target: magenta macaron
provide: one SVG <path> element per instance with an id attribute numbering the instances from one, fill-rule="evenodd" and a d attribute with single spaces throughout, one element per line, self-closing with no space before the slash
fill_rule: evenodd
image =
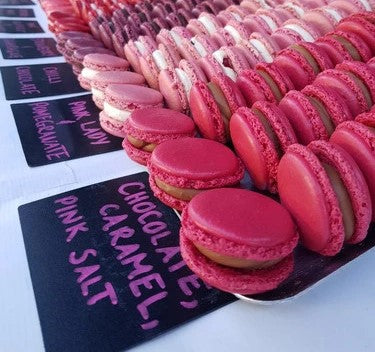
<path id="1" fill-rule="evenodd" d="M 327 256 L 335 255 L 340 251 L 344 243 L 358 243 L 366 237 L 371 219 L 371 201 L 367 184 L 362 173 L 353 159 L 347 152 L 340 147 L 325 141 L 314 141 L 306 147 L 296 144 L 289 147 L 279 164 L 278 171 L 278 186 L 281 202 L 291 213 L 297 225 L 303 245 L 311 250 Z"/>
<path id="2" fill-rule="evenodd" d="M 227 147 L 217 142 L 211 140 L 198 138 L 188 138 L 183 138 L 166 141 L 156 146 L 149 160 L 148 165 L 150 176 L 150 185 L 156 197 L 166 204 L 178 210 L 182 210 L 195 195 L 205 190 L 221 187 L 238 185 L 244 174 L 244 168 L 238 157 Z"/>
<path id="3" fill-rule="evenodd" d="M 163 107 L 163 97 L 159 92 L 150 88 L 143 86 L 128 84 L 112 84 L 105 89 L 104 98 L 104 109 L 100 114 L 100 123 L 103 129 L 109 133 L 119 137 L 124 137 L 123 126 L 124 121 L 127 119 L 131 112 L 137 109 L 151 107 Z"/>
<path id="4" fill-rule="evenodd" d="M 184 114 L 173 110 L 161 108 L 147 108 L 133 111 L 129 117 L 124 123 L 123 130 L 126 136 L 123 142 L 123 147 L 131 159 L 146 166 L 152 152 L 158 144 L 168 140 L 186 137 L 194 137 L 195 133 L 195 126 L 191 118 Z"/>
<path id="5" fill-rule="evenodd" d="M 277 288 L 291 273 L 293 269 L 293 249 L 297 246 L 298 238 L 295 225 L 289 213 L 277 202 L 263 195 L 243 189 L 222 188 L 203 192 L 196 196 L 185 209 L 182 214 L 182 224 L 180 232 L 180 245 L 182 257 L 191 270 L 210 285 L 224 291 L 240 294 L 256 294 Z"/>

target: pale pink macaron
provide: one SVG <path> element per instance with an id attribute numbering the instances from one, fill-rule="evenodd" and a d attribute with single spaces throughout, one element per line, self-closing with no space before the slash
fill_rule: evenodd
<path id="1" fill-rule="evenodd" d="M 79 82 L 84 89 L 91 90 L 91 81 L 98 72 L 109 71 L 125 71 L 129 68 L 129 64 L 127 60 L 118 57 L 114 55 L 102 54 L 89 54 L 84 57 L 83 64 L 84 67 L 81 73 L 78 77 Z"/>
<path id="2" fill-rule="evenodd" d="M 122 84 L 143 85 L 145 84 L 145 80 L 143 76 L 137 73 L 128 71 L 106 71 L 97 73 L 91 81 L 93 100 L 99 109 L 104 110 L 104 92 L 107 87 L 112 84 Z"/>
<path id="3" fill-rule="evenodd" d="M 104 110 L 100 114 L 100 124 L 104 130 L 113 135 L 120 137 L 125 137 L 123 130 L 123 126 L 124 122 L 133 111 L 140 108 L 159 107 L 163 107 L 163 97 L 158 91 L 144 86 L 125 84 L 112 84 L 105 89 L 104 100 Z"/>

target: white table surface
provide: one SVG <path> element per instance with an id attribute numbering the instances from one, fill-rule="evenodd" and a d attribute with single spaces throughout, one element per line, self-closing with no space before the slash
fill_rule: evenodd
<path id="1" fill-rule="evenodd" d="M 307 352 L 311 351 L 366 352 L 375 351 L 375 251 L 371 250 L 340 270 L 309 292 L 287 303 L 268 306 L 261 306 L 237 301 L 130 350 L 143 352 L 152 351 L 206 351 Z M 83 186 L 141 171 L 144 169 L 134 163 L 121 151 L 30 169 L 25 160 L 10 107 L 10 102 L 5 101 L 2 84 L 0 90 L 0 109 L 1 115 L 0 144 L 0 352 L 37 352 L 44 351 L 40 326 L 16 207 L 22 204 Z M 63 62 L 61 58 L 25 60 L 1 60 L 1 66 L 53 62 Z M 38 6 L 33 6 L 42 27 L 47 30 L 45 17 Z M 46 33 L 31 35 L 0 34 L 0 37 L 15 37 L 52 36 Z"/>

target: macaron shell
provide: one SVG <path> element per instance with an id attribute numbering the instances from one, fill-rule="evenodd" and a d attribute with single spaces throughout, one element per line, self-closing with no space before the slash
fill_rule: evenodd
<path id="1" fill-rule="evenodd" d="M 113 119 L 107 115 L 104 111 L 101 111 L 99 115 L 99 121 L 101 126 L 105 131 L 114 136 L 123 138 L 125 137 L 125 133 L 123 131 L 123 122 L 115 119 Z"/>
<path id="2" fill-rule="evenodd" d="M 367 184 L 361 171 L 351 156 L 339 146 L 330 144 L 331 143 L 320 141 L 316 141 L 311 143 L 308 147 L 321 160 L 334 167 L 348 192 L 353 210 L 355 221 L 355 229 L 353 235 L 345 242 L 350 243 L 359 243 L 366 237 L 371 219 L 372 212 L 371 201 Z"/>
<path id="3" fill-rule="evenodd" d="M 281 202 L 291 213 L 297 224 L 302 242 L 307 248 L 323 255 L 331 256 L 336 254 L 341 250 L 344 240 L 344 227 L 342 217 L 337 198 L 331 186 L 330 181 L 319 160 L 312 151 L 300 145 L 296 144 L 289 147 L 287 152 L 281 159 L 278 169 L 278 186 Z"/>
<path id="4" fill-rule="evenodd" d="M 217 288 L 227 292 L 242 294 L 254 294 L 259 293 L 277 288 L 293 271 L 294 263 L 292 254 L 271 268 L 248 271 L 237 270 L 217 264 L 210 260 L 199 252 L 196 248 L 185 236 L 182 231 L 180 234 L 180 242 L 181 254 L 184 260 L 191 270 L 195 272 L 202 280 Z"/>
<path id="5" fill-rule="evenodd" d="M 373 133 L 366 127 L 360 123 L 353 121 L 349 121 L 339 125 L 331 136 L 330 141 L 340 146 L 348 152 L 352 156 L 359 167 L 362 171 L 368 185 L 372 202 L 372 221 L 375 221 L 375 152 L 374 154 L 375 146 L 375 133 Z"/>
<path id="6" fill-rule="evenodd" d="M 227 139 L 226 134 L 226 128 L 220 111 L 210 91 L 204 82 L 198 81 L 194 83 L 190 92 L 190 108 L 193 119 L 203 137 L 223 143 L 225 143 Z"/>

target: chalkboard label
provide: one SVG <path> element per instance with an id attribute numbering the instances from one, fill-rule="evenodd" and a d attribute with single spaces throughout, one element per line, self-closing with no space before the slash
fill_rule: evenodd
<path id="1" fill-rule="evenodd" d="M 35 15 L 33 9 L 23 8 L 0 8 L 0 17 L 15 17 L 26 18 L 35 17 Z"/>
<path id="2" fill-rule="evenodd" d="M 16 104 L 12 104 L 11 106 L 26 159 L 29 166 L 38 166 L 65 161 L 82 157 L 104 153 L 122 149 L 121 144 L 122 140 L 107 133 L 100 127 L 99 120 L 99 114 L 100 110 L 93 103 L 91 95 L 84 95 L 82 96 L 55 100 Z"/>
<path id="3" fill-rule="evenodd" d="M 180 256 L 178 235 L 180 224 L 175 212 L 155 199 L 149 186 L 147 173 L 140 173 L 71 191 L 21 206 L 19 212 L 25 244 L 45 346 L 47 352 L 118 352 L 150 339 L 168 330 L 232 301 L 235 297 L 208 287 L 190 271 Z"/>
<path id="4" fill-rule="evenodd" d="M 41 33 L 45 32 L 43 30 L 37 21 L 30 21 L 8 20 L 0 20 L 0 33 L 24 34 L 37 33 Z"/>
<path id="5" fill-rule="evenodd" d="M 56 46 L 56 41 L 52 38 L 32 38 L 20 39 L 8 38 L 0 39 L 0 48 L 4 59 L 26 59 L 41 58 L 61 56 L 61 54 L 57 51 Z"/>
<path id="6" fill-rule="evenodd" d="M 26 99 L 74 93 L 85 92 L 84 88 L 81 88 L 76 77 L 72 71 L 71 66 L 65 63 L 53 63 L 49 64 L 27 65 L 2 67 L 0 68 L 4 85 L 6 99 L 9 100 Z"/>
<path id="7" fill-rule="evenodd" d="M 18 5 L 16 6 L 25 5 L 36 5 L 30 0 L 0 0 L 0 6 L 7 6 Z"/>

